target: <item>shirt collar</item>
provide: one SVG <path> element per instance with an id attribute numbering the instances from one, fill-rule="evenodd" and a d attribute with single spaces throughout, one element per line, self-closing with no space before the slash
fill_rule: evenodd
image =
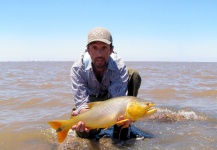
<path id="1" fill-rule="evenodd" d="M 117 64 L 116 66 L 115 62 L 111 56 L 110 55 L 109 60 L 108 69 L 112 70 L 116 70 L 117 68 Z"/>
<path id="2" fill-rule="evenodd" d="M 110 70 L 116 70 L 117 69 L 117 65 L 115 65 L 115 62 L 111 56 L 109 57 L 108 68 Z M 90 61 L 88 63 L 86 68 L 84 69 L 86 70 L 90 70 L 92 67 L 92 63 L 91 65 L 92 61 L 90 57 Z"/>
<path id="3" fill-rule="evenodd" d="M 90 70 L 92 67 L 91 62 L 92 64 L 91 58 L 90 61 L 88 63 L 87 68 L 86 66 L 85 70 Z"/>

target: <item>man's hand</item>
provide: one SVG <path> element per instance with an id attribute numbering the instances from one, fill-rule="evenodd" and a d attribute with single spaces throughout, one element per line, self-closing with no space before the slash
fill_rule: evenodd
<path id="1" fill-rule="evenodd" d="M 123 120 L 125 121 L 122 122 L 117 124 L 117 126 L 124 126 L 125 127 L 130 125 L 132 123 L 130 122 L 134 122 L 130 119 L 124 119 L 124 116 L 120 116 L 117 120 L 117 122 L 119 122 Z"/>
<path id="2" fill-rule="evenodd" d="M 83 131 L 88 132 L 90 131 L 90 130 L 86 128 L 85 127 L 85 123 L 81 121 L 76 125 L 72 126 L 72 128 L 70 129 L 75 130 L 79 132 L 85 132 Z M 77 114 L 74 110 L 72 113 L 72 116 L 77 116 L 78 114 L 78 112 Z M 79 112 L 82 113 L 88 110 L 89 109 L 83 109 Z"/>
<path id="3" fill-rule="evenodd" d="M 88 132 L 90 131 L 90 130 L 86 128 L 85 129 L 85 124 L 84 123 L 80 121 L 77 125 L 72 126 L 72 130 L 75 130 L 79 132 L 85 132 L 83 131 Z"/>

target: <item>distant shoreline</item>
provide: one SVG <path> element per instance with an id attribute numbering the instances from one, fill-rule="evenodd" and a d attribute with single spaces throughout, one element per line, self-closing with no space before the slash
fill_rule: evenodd
<path id="1" fill-rule="evenodd" d="M 137 63 L 141 62 L 145 63 L 143 62 L 150 63 L 217 63 L 217 62 L 213 62 L 209 61 L 211 62 L 206 61 L 202 62 L 204 61 L 125 61 L 125 63 L 132 62 L 139 62 Z M 75 60 L 73 61 L 0 61 L 0 63 L 21 63 L 26 62 L 24 63 L 31 62 L 74 62 Z"/>

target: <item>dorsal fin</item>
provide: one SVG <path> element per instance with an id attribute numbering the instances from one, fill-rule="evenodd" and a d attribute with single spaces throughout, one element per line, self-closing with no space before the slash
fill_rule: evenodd
<path id="1" fill-rule="evenodd" d="M 97 105 L 102 102 L 97 101 L 99 102 L 91 102 L 87 104 L 89 109 L 90 109 L 96 105 Z"/>

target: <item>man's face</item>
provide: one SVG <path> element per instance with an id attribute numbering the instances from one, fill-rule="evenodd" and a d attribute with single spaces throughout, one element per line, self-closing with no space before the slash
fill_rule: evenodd
<path id="1" fill-rule="evenodd" d="M 94 65 L 97 69 L 102 69 L 106 67 L 109 59 L 109 57 L 113 51 L 110 46 L 111 45 L 106 44 L 102 42 L 93 42 L 88 45 L 88 52 L 91 58 Z"/>

